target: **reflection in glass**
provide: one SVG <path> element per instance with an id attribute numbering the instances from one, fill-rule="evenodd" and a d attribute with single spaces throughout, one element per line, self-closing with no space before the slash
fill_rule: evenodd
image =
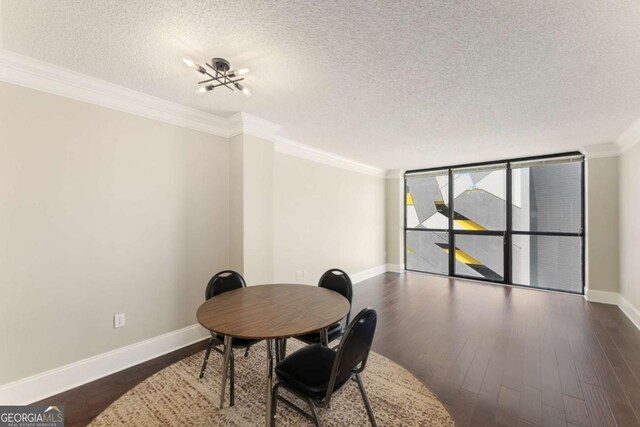
<path id="1" fill-rule="evenodd" d="M 583 289 L 583 186 L 583 155 L 567 154 L 561 156 L 541 157 L 423 171 L 409 172 L 406 176 L 406 269 L 471 278 L 580 293 Z M 454 253 L 449 254 L 449 248 L 455 248 Z"/>
<path id="2" fill-rule="evenodd" d="M 448 204 L 448 178 L 447 171 L 441 171 L 439 172 L 409 176 L 406 178 L 406 204 L 407 228 L 448 229 L 448 218 L 437 207 Z"/>
<path id="3" fill-rule="evenodd" d="M 489 168 L 454 171 L 453 179 L 454 197 L 454 229 L 461 230 L 505 230 L 506 224 L 506 170 L 503 164 Z"/>
<path id="4" fill-rule="evenodd" d="M 504 257 L 503 236 L 465 235 L 456 234 L 454 241 L 456 249 L 455 256 L 455 274 L 470 277 L 475 277 L 486 280 L 497 281 L 502 281 L 504 273 Z"/>
<path id="5" fill-rule="evenodd" d="M 513 230 L 522 231 L 545 232 L 563 232 L 578 233 L 581 227 L 582 205 L 581 183 L 582 165 L 578 162 L 566 163 L 543 164 L 527 167 L 517 167 L 512 170 L 512 206 Z"/>
<path id="6" fill-rule="evenodd" d="M 582 291 L 582 242 L 580 237 L 519 235 L 512 235 L 512 249 L 513 283 L 535 287 L 549 288 L 579 293 Z"/>
<path id="7" fill-rule="evenodd" d="M 448 233 L 444 232 L 416 231 L 408 231 L 406 237 L 406 269 L 448 275 L 449 271 L 448 246 Z"/>

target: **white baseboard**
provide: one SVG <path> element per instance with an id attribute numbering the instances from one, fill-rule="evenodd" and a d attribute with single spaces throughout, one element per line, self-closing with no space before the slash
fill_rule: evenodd
<path id="1" fill-rule="evenodd" d="M 620 305 L 620 294 L 616 292 L 612 292 L 602 291 L 587 289 L 585 293 L 585 299 L 591 302 L 605 303 L 606 304 Z"/>
<path id="2" fill-rule="evenodd" d="M 620 293 L 594 290 L 587 290 L 584 298 L 591 302 L 595 302 L 608 304 L 617 305 L 621 310 L 640 331 L 640 311 L 635 307 L 625 298 Z"/>
<path id="3" fill-rule="evenodd" d="M 386 264 L 386 272 L 402 273 L 405 271 L 405 267 L 404 264 Z"/>
<path id="4" fill-rule="evenodd" d="M 101 354 L 29 377 L 0 386 L 0 405 L 25 405 L 79 386 L 114 373 L 202 340 L 209 336 L 208 331 L 198 325 L 192 325 L 187 327 Z M 584 297 L 590 301 L 618 305 L 628 318 L 640 329 L 640 311 L 618 293 L 592 290 L 588 290 Z M 352 283 L 357 283 L 387 272 L 404 272 L 404 265 L 387 264 L 379 266 L 351 275 Z"/>
<path id="5" fill-rule="evenodd" d="M 623 311 L 636 327 L 640 330 L 640 310 L 632 305 L 627 299 L 620 295 L 620 299 L 619 308 Z"/>
<path id="6" fill-rule="evenodd" d="M 154 358 L 202 340 L 209 336 L 209 331 L 196 324 L 146 340 L 123 347 L 76 362 L 0 386 L 0 405 L 26 405 L 45 398 L 79 386 Z"/>
<path id="7" fill-rule="evenodd" d="M 358 283 L 386 272 L 386 265 L 383 264 L 357 273 L 351 274 L 350 275 L 351 280 L 353 284 Z"/>
<path id="8" fill-rule="evenodd" d="M 91 357 L 19 380 L 13 382 L 0 385 L 0 405 L 26 405 L 60 393 L 160 356 L 205 339 L 209 336 L 208 331 L 196 324 L 152 338 Z M 352 282 L 357 283 L 384 273 L 388 270 L 386 265 L 381 265 L 351 275 Z"/>
<path id="9" fill-rule="evenodd" d="M 385 265 L 380 265 L 367 270 L 352 274 L 349 274 L 353 284 L 361 282 L 368 279 L 379 275 L 388 272 L 400 273 L 404 272 L 404 264 L 383 264 Z"/>

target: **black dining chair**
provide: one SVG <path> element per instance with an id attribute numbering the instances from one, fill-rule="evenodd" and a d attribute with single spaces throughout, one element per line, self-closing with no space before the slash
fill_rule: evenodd
<path id="1" fill-rule="evenodd" d="M 347 273 L 340 269 L 332 268 L 324 273 L 319 280 L 318 286 L 324 288 L 334 291 L 342 295 L 349 301 L 350 309 L 346 316 L 345 327 L 349 324 L 351 307 L 353 296 L 352 282 Z M 295 337 L 296 338 L 308 344 L 323 343 L 326 345 L 343 335 L 344 329 L 341 322 L 337 322 L 325 330 Z"/>
<path id="2" fill-rule="evenodd" d="M 296 351 L 277 364 L 275 370 L 277 381 L 272 392 L 272 412 L 271 425 L 275 427 L 275 422 L 278 400 L 282 401 L 305 417 L 314 422 L 316 426 L 320 426 L 317 409 L 329 406 L 332 396 L 336 392 L 351 379 L 357 382 L 371 425 L 377 427 L 376 421 L 365 389 L 360 374 L 364 371 L 373 340 L 377 321 L 377 312 L 371 308 L 366 308 L 359 313 L 348 327 L 337 349 L 332 349 L 321 344 L 313 344 Z M 279 388 L 283 388 L 307 403 L 311 410 L 311 414 L 278 393 Z"/>
<path id="3" fill-rule="evenodd" d="M 246 283 L 241 274 L 231 270 L 224 270 L 213 276 L 206 287 L 205 296 L 206 300 L 228 291 L 246 287 Z M 247 357 L 250 347 L 258 341 L 246 339 L 234 338 L 232 341 L 230 357 L 230 406 L 234 406 L 234 356 L 233 349 L 240 348 L 245 349 L 245 357 Z M 210 354 L 212 349 L 222 355 L 224 354 L 224 336 L 211 331 L 211 335 L 199 376 L 201 380 L 204 376 Z"/>

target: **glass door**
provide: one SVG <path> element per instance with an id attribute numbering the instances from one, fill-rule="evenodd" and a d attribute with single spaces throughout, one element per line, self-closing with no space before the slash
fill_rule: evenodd
<path id="1" fill-rule="evenodd" d="M 453 275 L 457 276 L 497 282 L 505 282 L 505 241 L 507 225 L 507 206 L 506 202 L 507 186 L 507 164 L 498 164 L 481 167 L 453 169 L 451 174 L 453 183 L 452 190 L 451 214 L 453 234 L 453 251 L 451 256 L 454 267 Z"/>
<path id="2" fill-rule="evenodd" d="M 405 214 L 406 233 L 405 238 L 405 265 L 408 270 L 412 270 L 446 275 L 450 275 L 449 250 L 449 218 L 443 207 L 449 205 L 449 170 L 440 170 L 426 173 L 415 174 L 406 177 L 406 191 Z"/>

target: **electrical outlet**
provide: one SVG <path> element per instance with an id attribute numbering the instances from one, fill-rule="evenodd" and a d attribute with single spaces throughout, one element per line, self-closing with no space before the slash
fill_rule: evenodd
<path id="1" fill-rule="evenodd" d="M 126 326 L 125 325 L 125 313 L 121 313 L 119 314 L 115 314 L 114 317 L 114 328 L 118 328 Z"/>

